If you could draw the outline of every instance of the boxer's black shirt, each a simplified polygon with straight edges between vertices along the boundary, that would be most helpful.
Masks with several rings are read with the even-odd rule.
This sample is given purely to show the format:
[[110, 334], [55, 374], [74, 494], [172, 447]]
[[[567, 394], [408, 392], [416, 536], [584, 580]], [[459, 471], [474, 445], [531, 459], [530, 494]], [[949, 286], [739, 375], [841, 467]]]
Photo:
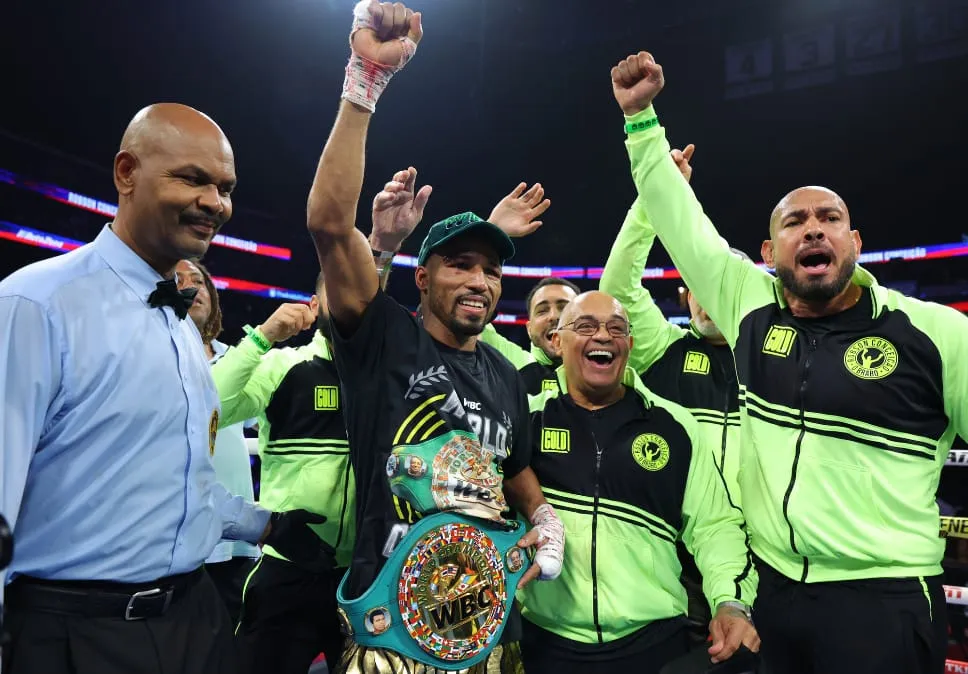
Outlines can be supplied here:
[[389, 554], [413, 522], [421, 516], [414, 505], [392, 494], [385, 465], [393, 447], [430, 441], [455, 431], [470, 431], [478, 437], [483, 448], [495, 454], [504, 479], [511, 478], [529, 465], [531, 450], [529, 416], [524, 381], [512, 365], [494, 349], [478, 341], [474, 352], [454, 350], [434, 340], [414, 315], [380, 290], [363, 314], [359, 328], [347, 339], [333, 326], [334, 358], [339, 372], [343, 393], [345, 418], [357, 488], [357, 538], [345, 594], [347, 599], [357, 598], [372, 584]]

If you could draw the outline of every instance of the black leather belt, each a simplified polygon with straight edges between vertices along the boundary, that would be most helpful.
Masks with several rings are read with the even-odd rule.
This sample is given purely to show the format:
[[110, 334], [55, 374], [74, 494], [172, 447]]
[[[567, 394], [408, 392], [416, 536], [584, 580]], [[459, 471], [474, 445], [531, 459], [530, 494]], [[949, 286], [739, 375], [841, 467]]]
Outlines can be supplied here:
[[32, 611], [93, 618], [100, 617], [122, 618], [127, 621], [141, 620], [163, 615], [172, 603], [186, 594], [204, 575], [203, 567], [191, 572], [167, 577], [149, 583], [129, 584], [121, 583], [74, 581], [55, 581], [19, 576], [6, 588], [6, 600], [11, 611]]

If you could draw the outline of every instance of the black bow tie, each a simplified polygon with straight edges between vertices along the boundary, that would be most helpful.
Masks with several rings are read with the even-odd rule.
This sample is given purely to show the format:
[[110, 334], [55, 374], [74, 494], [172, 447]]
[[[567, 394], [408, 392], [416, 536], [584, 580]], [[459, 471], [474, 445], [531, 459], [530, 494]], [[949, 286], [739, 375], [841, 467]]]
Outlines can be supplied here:
[[157, 282], [157, 288], [147, 297], [150, 307], [157, 307], [170, 306], [180, 319], [184, 319], [193, 303], [198, 290], [194, 288], [187, 288], [179, 291], [174, 279]]

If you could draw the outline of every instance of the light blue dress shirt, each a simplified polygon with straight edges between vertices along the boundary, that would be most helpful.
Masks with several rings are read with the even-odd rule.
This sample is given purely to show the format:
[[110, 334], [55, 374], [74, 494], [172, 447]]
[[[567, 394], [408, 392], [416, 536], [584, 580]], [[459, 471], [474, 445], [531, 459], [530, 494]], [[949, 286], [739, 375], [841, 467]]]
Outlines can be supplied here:
[[[254, 489], [252, 479], [250, 455], [247, 448], [243, 429], [256, 420], [249, 420], [236, 423], [218, 430], [215, 443], [214, 453], [211, 458], [218, 480], [230, 493], [242, 496], [249, 501], [254, 501]], [[221, 540], [205, 563], [225, 562], [235, 557], [257, 558], [261, 555], [258, 547], [245, 541]], [[208, 361], [213, 366], [228, 350], [228, 345], [214, 339], [210, 345], [216, 356]]]
[[214, 441], [219, 401], [198, 332], [191, 320], [180, 320], [170, 307], [150, 308], [146, 300], [162, 277], [105, 226], [95, 241], [67, 254], [24, 267], [0, 282], [0, 510], [12, 524], [16, 547], [7, 582], [20, 573], [46, 579], [143, 582], [199, 568], [222, 537], [257, 542], [271, 513], [227, 492], [216, 480], [210, 457], [210, 439]]

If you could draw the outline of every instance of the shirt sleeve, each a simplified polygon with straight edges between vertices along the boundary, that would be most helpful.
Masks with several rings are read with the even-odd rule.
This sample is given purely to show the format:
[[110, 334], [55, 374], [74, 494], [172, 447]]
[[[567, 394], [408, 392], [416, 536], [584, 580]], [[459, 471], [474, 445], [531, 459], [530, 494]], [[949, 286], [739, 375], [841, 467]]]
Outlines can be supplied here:
[[[343, 386], [354, 384], [369, 388], [385, 379], [388, 348], [406, 349], [417, 343], [418, 336], [416, 331], [422, 329], [406, 309], [380, 289], [365, 310], [358, 326], [350, 337], [342, 337], [336, 324], [332, 323], [333, 357]], [[402, 354], [396, 353], [395, 357], [400, 358]]]
[[654, 108], [650, 107], [626, 120], [631, 123], [654, 122], [646, 130], [634, 132], [626, 141], [634, 181], [650, 223], [689, 288], [723, 334], [730, 346], [735, 346], [739, 323], [745, 315], [754, 309], [774, 301], [773, 278], [751, 262], [731, 253], [669, 155], [670, 147], [663, 128], [657, 123]]
[[613, 244], [600, 280], [600, 290], [617, 299], [627, 311], [632, 328], [633, 343], [629, 356], [629, 365], [638, 373], [643, 373], [663, 355], [670, 345], [684, 336], [685, 330], [669, 322], [655, 303], [650, 293], [642, 284], [642, 273], [655, 240], [655, 232], [649, 223], [643, 201], [639, 197], [630, 209]]
[[492, 324], [488, 324], [484, 329], [479, 338], [483, 343], [487, 344], [495, 349], [519, 370], [532, 363], [536, 362], [533, 356], [526, 350], [500, 334]]
[[[16, 537], [16, 525], [26, 484], [29, 467], [51, 413], [61, 382], [61, 351], [55, 329], [46, 310], [35, 302], [19, 297], [0, 297], [0, 385], [3, 391], [0, 409], [0, 509]], [[2, 601], [4, 572], [0, 570], [0, 605]]]
[[754, 600], [757, 578], [748, 544], [745, 521], [741, 510], [730, 503], [723, 476], [716, 465], [712, 448], [705, 443], [692, 417], [685, 419], [693, 445], [692, 458], [683, 501], [683, 542], [694, 558], [703, 578], [703, 590], [714, 614], [718, 605], [725, 601], [740, 601], [750, 607]]
[[280, 366], [281, 350], [275, 349], [263, 354], [252, 340], [246, 337], [236, 346], [229, 349], [212, 367], [212, 373], [220, 399], [221, 411], [219, 426], [221, 428], [260, 416], [266, 409], [279, 383], [283, 372]]
[[518, 374], [517, 387], [518, 391], [516, 408], [518, 412], [515, 428], [513, 430], [512, 445], [508, 456], [501, 465], [505, 479], [511, 479], [531, 464], [532, 448], [532, 437], [531, 422], [529, 410], [529, 401], [523, 380]]
[[259, 542], [270, 518], [272, 512], [250, 502], [241, 496], [231, 494], [218, 482], [212, 482], [212, 495], [216, 508], [222, 520], [222, 538], [232, 540], [244, 541], [255, 544]]
[[931, 332], [942, 337], [934, 337], [941, 351], [942, 357], [943, 396], [945, 411], [956, 434], [968, 442], [968, 317], [952, 308], [934, 306], [937, 317], [936, 328]]

